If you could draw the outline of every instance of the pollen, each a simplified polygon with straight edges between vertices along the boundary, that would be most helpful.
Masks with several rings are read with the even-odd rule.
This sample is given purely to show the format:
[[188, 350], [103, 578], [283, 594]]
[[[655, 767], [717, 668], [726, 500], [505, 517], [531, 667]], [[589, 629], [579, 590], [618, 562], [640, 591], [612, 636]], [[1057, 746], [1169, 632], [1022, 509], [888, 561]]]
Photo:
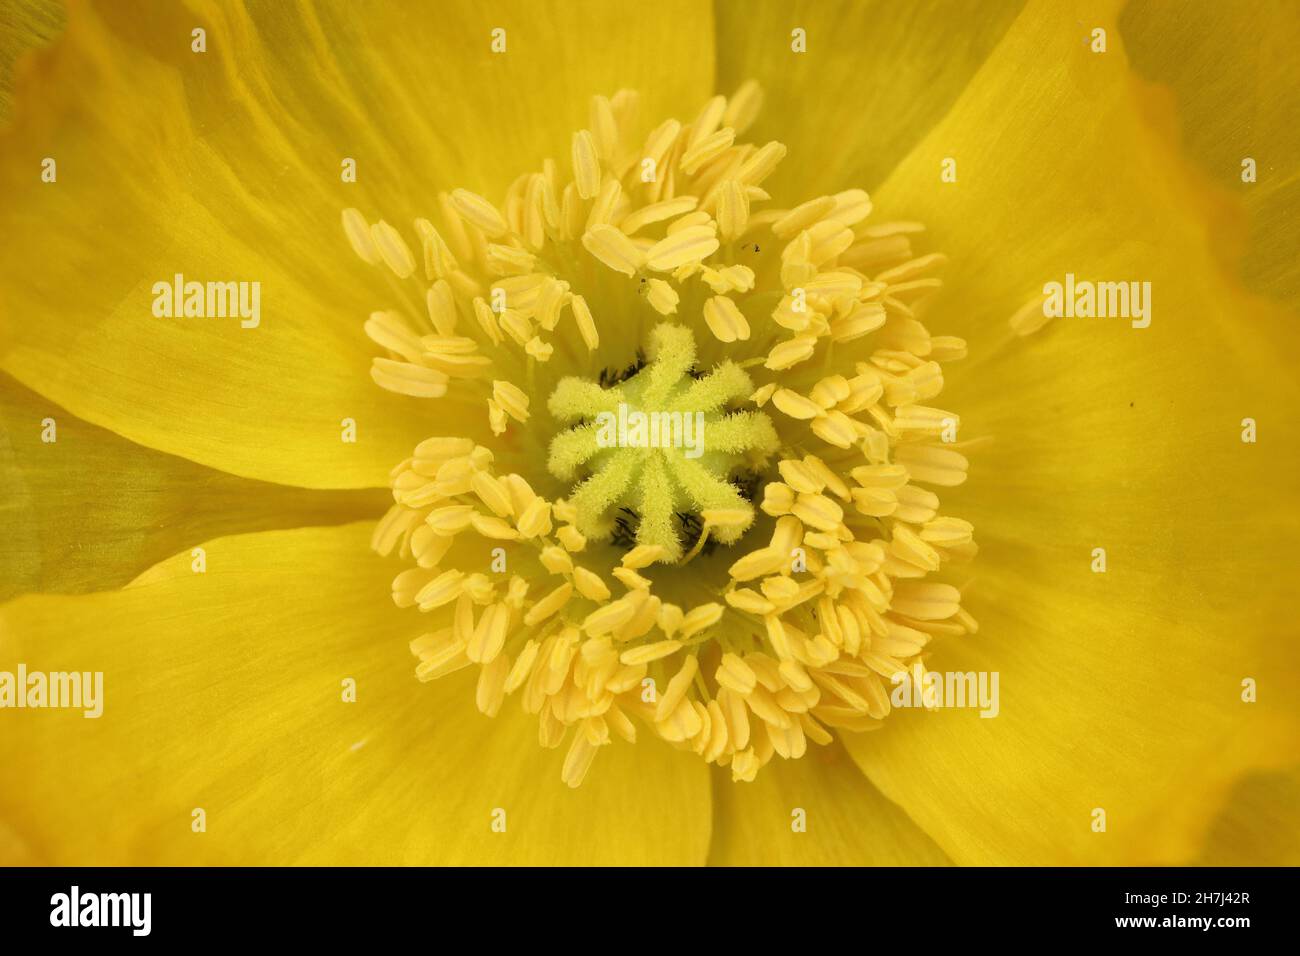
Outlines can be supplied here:
[[474, 667], [477, 708], [490, 717], [511, 703], [536, 717], [540, 746], [566, 749], [557, 762], [562, 781], [578, 787], [603, 747], [631, 744], [648, 732], [748, 782], [772, 759], [795, 759], [843, 734], [874, 730], [889, 715], [900, 681], [923, 682], [931, 643], [977, 632], [949, 570], [977, 554], [972, 525], [943, 511], [938, 492], [966, 481], [959, 417], [939, 406], [944, 364], [965, 357], [962, 339], [931, 335], [922, 320], [944, 257], [913, 250], [924, 229], [912, 222], [875, 222], [864, 190], [773, 198], [763, 186], [787, 154], [783, 143], [743, 141], [763, 98], [751, 82], [731, 97], [714, 96], [693, 116], [642, 127], [635, 92], [593, 99], [588, 128], [573, 133], [569, 154], [521, 175], [495, 199], [461, 188], [435, 198], [407, 232], [353, 208], [342, 211], [343, 237], [367, 266], [384, 271], [408, 294], [365, 320], [364, 331], [379, 349], [370, 374], [382, 389], [428, 400], [437, 431], [391, 471], [393, 504], [374, 529], [373, 548], [404, 565], [393, 581], [392, 600], [413, 614], [415, 677], [424, 682]]

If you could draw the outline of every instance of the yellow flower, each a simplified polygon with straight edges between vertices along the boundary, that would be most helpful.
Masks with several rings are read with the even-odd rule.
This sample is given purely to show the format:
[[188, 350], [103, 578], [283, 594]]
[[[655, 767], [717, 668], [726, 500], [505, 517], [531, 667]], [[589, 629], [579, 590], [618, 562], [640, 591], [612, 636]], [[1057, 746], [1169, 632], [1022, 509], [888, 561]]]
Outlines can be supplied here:
[[[424, 20], [406, 8], [161, 6], [146, 26], [112, 4], [75, 6], [54, 43], [18, 61], [0, 150], [4, 505], [0, 673], [35, 672], [103, 672], [102, 716], [36, 708], [1, 709], [0, 863], [949, 863], [1295, 862], [1295, 801], [1300, 657], [1289, 639], [1295, 480], [1294, 223], [1286, 218], [1298, 135], [1276, 99], [1295, 85], [1295, 21], [1283, 5], [1261, 7], [1267, 44], [1238, 48], [1245, 18], [1218, 7], [1061, 10], [1058, 4], [792, 8], [780, 3], [715, 6], [455, 4]], [[260, 282], [260, 313], [202, 319], [157, 305], [183, 282]], [[1047, 317], [1048, 284], [1135, 282], [1132, 318]], [[988, 717], [943, 699], [927, 675], [997, 677]], [[53, 29], [44, 10], [22, 20], [0, 62]], [[635, 438], [638, 413], [669, 413], [668, 448]], [[902, 672], [922, 690], [914, 702], [894, 684]]]

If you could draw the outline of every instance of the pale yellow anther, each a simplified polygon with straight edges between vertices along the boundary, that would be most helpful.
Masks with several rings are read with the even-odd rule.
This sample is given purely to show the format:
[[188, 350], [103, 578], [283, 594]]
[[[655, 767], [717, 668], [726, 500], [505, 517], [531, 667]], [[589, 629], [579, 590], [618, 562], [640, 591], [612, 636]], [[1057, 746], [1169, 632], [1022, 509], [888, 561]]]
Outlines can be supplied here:
[[682, 127], [680, 121], [673, 119], [668, 119], [653, 130], [648, 136], [642, 151], [644, 159], [648, 159], [656, 166], [660, 166], [681, 132]]
[[790, 368], [812, 357], [815, 351], [816, 339], [811, 337], [799, 337], [779, 343], [772, 348], [765, 363], [766, 368], [779, 371]]
[[742, 183], [748, 185], [757, 185], [764, 181], [775, 169], [787, 152], [785, 145], [774, 141], [768, 143], [757, 151], [753, 156], [742, 165], [736, 177]]
[[772, 612], [776, 608], [773, 604], [759, 593], [747, 588], [738, 588], [726, 592], [725, 597], [728, 604], [743, 612], [762, 616]]
[[494, 434], [499, 435], [504, 433], [508, 426], [508, 416], [504, 409], [494, 400], [489, 399], [487, 403], [489, 411], [489, 425]]
[[540, 362], [545, 362], [549, 360], [554, 352], [554, 346], [537, 336], [533, 336], [525, 345], [525, 353]]
[[[853, 244], [855, 237], [852, 231], [835, 220], [831, 219], [814, 225], [803, 234], [809, 238], [808, 258], [815, 266], [820, 266], [844, 252]], [[885, 281], [878, 276], [878, 281]]]
[[661, 315], [670, 315], [675, 313], [680, 300], [678, 292], [666, 281], [656, 277], [648, 279], [647, 286], [647, 300], [654, 309]]
[[662, 545], [640, 545], [633, 548], [624, 555], [621, 562], [623, 567], [633, 569], [641, 569], [647, 567], [656, 562], [664, 559], [667, 555], [667, 550]]
[[956, 614], [960, 606], [960, 592], [950, 585], [921, 581], [900, 581], [897, 585], [890, 608], [902, 615], [921, 621], [943, 620]]
[[611, 100], [603, 95], [594, 95], [590, 102], [590, 124], [594, 141], [600, 156], [605, 159], [612, 159], [618, 144], [619, 135], [617, 122]]
[[[607, 601], [611, 594], [609, 587], [598, 575], [586, 568], [579, 566], [573, 568], [573, 582], [579, 593], [585, 598], [595, 601]], [[556, 536], [561, 538], [564, 528]]]
[[730, 148], [734, 141], [735, 131], [729, 128], [723, 128], [712, 133], [687, 149], [683, 154], [680, 165], [682, 170], [689, 175], [693, 175], [704, 165]]
[[772, 231], [778, 238], [788, 239], [827, 216], [836, 207], [836, 199], [831, 196], [823, 196], [805, 202], [791, 210], [771, 225]]
[[536, 603], [525, 615], [524, 620], [525, 625], [533, 626], [556, 614], [569, 600], [573, 592], [573, 586], [567, 582], [557, 587]]
[[510, 523], [499, 517], [486, 515], [479, 513], [474, 513], [471, 517], [471, 523], [474, 529], [481, 535], [488, 538], [499, 540], [516, 540], [519, 536], [518, 532]]
[[569, 524], [561, 527], [556, 533], [556, 537], [565, 548], [571, 552], [580, 552], [585, 548], [586, 538], [573, 525]]
[[[675, 235], [686, 230], [701, 226], [711, 229], [717, 229], [708, 211], [699, 210], [679, 217], [666, 227], [666, 234]], [[699, 266], [694, 263], [689, 263], [683, 272], [675, 277], [681, 280], [689, 277]]]
[[532, 271], [536, 262], [536, 256], [526, 250], [516, 247], [492, 243], [487, 246], [486, 266], [493, 275], [511, 275], [527, 273]]
[[689, 126], [685, 141], [685, 148], [688, 150], [704, 140], [717, 131], [726, 111], [726, 98], [720, 95], [716, 95], [707, 100], [699, 112]]
[[752, 552], [733, 563], [729, 569], [729, 575], [737, 581], [746, 581], [771, 573], [783, 568], [788, 560], [788, 556], [776, 549], [764, 548]]
[[827, 443], [841, 449], [850, 448], [859, 436], [859, 429], [855, 422], [841, 411], [832, 410], [817, 418], [811, 426], [813, 433]]
[[761, 582], [760, 587], [763, 594], [770, 602], [781, 607], [787, 607], [793, 603], [800, 594], [800, 584], [789, 577], [784, 575], [774, 575], [766, 578]]
[[596, 609], [583, 620], [581, 627], [584, 632], [594, 637], [605, 635], [629, 621], [637, 613], [638, 605], [624, 597]]
[[738, 135], [746, 131], [752, 124], [761, 110], [763, 95], [760, 85], [752, 79], [744, 82], [728, 100], [721, 119], [722, 125], [734, 128]]
[[602, 224], [589, 229], [583, 236], [582, 243], [590, 254], [611, 269], [632, 277], [644, 264], [644, 256], [641, 250], [625, 233], [610, 225]]
[[832, 338], [839, 343], [849, 342], [860, 338], [882, 327], [888, 317], [882, 304], [873, 302], [858, 304], [848, 315], [833, 321], [830, 329]]
[[[502, 333], [495, 314], [482, 298], [475, 298], [473, 302], [473, 309], [476, 320], [479, 326], [489, 338], [493, 344], [499, 344], [502, 340]], [[433, 290], [430, 289], [430, 312], [432, 317], [433, 311], [432, 302]], [[435, 317], [434, 322], [437, 327], [439, 322]], [[450, 314], [454, 317], [454, 311]]]
[[493, 400], [511, 417], [522, 423], [527, 421], [529, 416], [529, 399], [526, 393], [516, 385], [507, 381], [498, 380], [493, 382]]
[[[553, 574], [560, 574], [573, 572], [574, 568], [572, 560], [567, 552], [562, 547], [551, 545], [544, 548], [539, 555], [539, 559], [544, 567]], [[577, 583], [575, 579], [575, 587]]]
[[665, 658], [680, 650], [682, 646], [681, 642], [676, 640], [665, 640], [632, 648], [622, 652], [619, 656], [619, 661], [625, 665], [645, 664]]
[[953, 449], [918, 443], [914, 445], [899, 447], [895, 456], [897, 463], [912, 480], [937, 486], [951, 487], [962, 484], [966, 480], [968, 461], [965, 456]]
[[602, 181], [600, 190], [586, 219], [586, 229], [590, 230], [599, 225], [610, 225], [615, 213], [622, 196], [622, 187], [618, 180], [612, 177], [606, 177]]
[[426, 294], [426, 307], [431, 322], [441, 336], [452, 336], [457, 324], [456, 306], [453, 290], [445, 280], [439, 279], [432, 284]]
[[687, 639], [717, 623], [721, 618], [725, 610], [723, 605], [711, 602], [694, 608], [686, 614], [682, 622], [680, 632], [683, 639]]
[[806, 464], [799, 460], [787, 459], [778, 463], [778, 469], [785, 483], [796, 492], [808, 494], [819, 494], [825, 487], [825, 481]]
[[504, 685], [505, 694], [510, 694], [517, 690], [530, 675], [539, 652], [540, 644], [536, 639], [530, 639], [512, 665]]
[[779, 410], [791, 418], [802, 420], [811, 420], [824, 413], [822, 407], [811, 399], [788, 388], [779, 388], [772, 397], [772, 401]]
[[809, 397], [823, 408], [829, 409], [848, 398], [852, 392], [848, 381], [842, 374], [824, 378], [817, 383], [812, 390]]
[[440, 535], [453, 535], [468, 528], [475, 512], [473, 507], [469, 505], [446, 505], [432, 510], [426, 518], [426, 524], [436, 533]]
[[353, 250], [362, 260], [371, 265], [378, 265], [382, 260], [373, 240], [370, 225], [362, 213], [354, 208], [345, 208], [342, 213], [342, 223], [345, 234]]
[[732, 782], [752, 782], [756, 777], [761, 765], [760, 760], [751, 748], [747, 748], [733, 755], [731, 763]]
[[533, 330], [530, 320], [520, 312], [512, 309], [507, 309], [497, 317], [501, 327], [518, 345], [523, 346], [533, 337]]
[[940, 409], [918, 405], [910, 405], [896, 409], [893, 424], [900, 434], [907, 432], [925, 434], [937, 437], [950, 430], [954, 435], [960, 428], [960, 418], [953, 413]]
[[848, 500], [850, 496], [849, 487], [836, 471], [820, 458], [809, 454], [803, 459], [803, 463], [823, 484], [830, 492], [843, 500]]
[[876, 281], [892, 285], [904, 282], [946, 265], [947, 261], [947, 256], [941, 253], [931, 253], [914, 259], [879, 273], [874, 277]]
[[426, 439], [417, 445], [414, 453], [417, 460], [433, 463], [442, 463], [452, 459], [467, 456], [473, 451], [475, 446], [472, 439], [455, 436], [440, 436]]
[[571, 154], [574, 174], [574, 182], [578, 195], [583, 199], [592, 199], [599, 193], [601, 182], [601, 171], [598, 153], [592, 134], [586, 130], [581, 130], [573, 134]]
[[650, 248], [646, 255], [646, 261], [649, 268], [661, 272], [669, 272], [689, 263], [694, 263], [712, 254], [718, 249], [719, 245], [715, 230], [707, 225], [693, 225], [668, 235]]
[[456, 189], [451, 194], [450, 200], [453, 210], [466, 222], [478, 228], [489, 239], [494, 239], [506, 233], [509, 228], [504, 218], [494, 205], [482, 196], [465, 189]]
[[829, 551], [839, 547], [841, 542], [837, 534], [833, 532], [810, 531], [805, 534], [804, 538], [805, 544], [809, 547], [817, 548]]
[[519, 575], [513, 575], [507, 588], [507, 594], [503, 603], [514, 610], [520, 610], [527, 596], [528, 588], [528, 581]]
[[748, 224], [750, 213], [750, 199], [744, 187], [737, 180], [726, 180], [717, 191], [716, 216], [720, 237], [727, 242], [733, 242], [744, 234]]
[[418, 218], [413, 222], [417, 232], [420, 237], [427, 279], [445, 278], [458, 270], [459, 265], [443, 237], [430, 221], [424, 218]]
[[740, 310], [731, 299], [725, 296], [714, 296], [705, 302], [703, 310], [704, 319], [713, 335], [720, 341], [728, 343], [748, 340], [750, 336], [750, 326]]
[[426, 610], [438, 607], [450, 602], [458, 597], [462, 589], [465, 576], [460, 570], [450, 569], [440, 574], [419, 590], [415, 596], [415, 602], [422, 610]]
[[507, 629], [510, 622], [510, 610], [500, 603], [486, 607], [475, 627], [466, 649], [466, 655], [472, 661], [480, 663], [490, 663], [501, 651], [504, 646]]
[[371, 236], [374, 246], [384, 263], [400, 278], [408, 278], [414, 273], [416, 262], [406, 242], [393, 226], [382, 220], [371, 226]]
[[680, 629], [685, 616], [679, 605], [665, 602], [659, 607], [657, 622], [660, 629], [667, 637], [672, 638]]
[[599, 335], [592, 314], [584, 297], [580, 295], [575, 294], [570, 302], [573, 315], [580, 335], [589, 351], [593, 351], [599, 346]]
[[789, 514], [795, 500], [795, 490], [782, 482], [769, 482], [764, 488], [764, 497], [761, 508], [765, 513], [774, 517]]
[[806, 525], [825, 531], [834, 530], [843, 519], [843, 511], [832, 499], [820, 494], [809, 495], [799, 494], [792, 509], [793, 515]]
[[528, 539], [548, 533], [551, 527], [550, 508], [549, 503], [540, 498], [535, 498], [519, 514], [516, 525], [522, 538]]
[[850, 189], [839, 193], [835, 195], [836, 206], [830, 217], [846, 226], [853, 226], [865, 219], [869, 216], [872, 210], [872, 203], [867, 192], [861, 189]]
[[772, 396], [778, 388], [777, 383], [773, 382], [763, 386], [758, 389], [750, 396], [750, 400], [752, 401], [760, 408], [764, 407], [767, 402]]
[[475, 471], [470, 476], [471, 488], [481, 501], [486, 505], [497, 515], [503, 517], [509, 516], [512, 512], [512, 506], [508, 492], [504, 485], [495, 477], [484, 471]]
[[535, 318], [542, 329], [549, 332], [554, 330], [559, 322], [561, 311], [569, 298], [569, 282], [547, 277], [537, 286], [537, 298], [534, 306]]
[[440, 370], [405, 362], [376, 357], [372, 360], [371, 371], [372, 380], [381, 387], [399, 394], [422, 398], [438, 398], [446, 394], [450, 377]]
[[919, 536], [922, 540], [932, 545], [944, 547], [954, 547], [968, 543], [972, 540], [973, 532], [973, 525], [969, 522], [955, 517], [942, 517], [926, 523]]
[[968, 350], [966, 340], [953, 336], [937, 336], [932, 338], [930, 358], [937, 362], [948, 362], [961, 360], [966, 357]]
[[694, 211], [699, 202], [695, 196], [685, 195], [649, 204], [631, 213], [619, 223], [619, 228], [630, 236], [646, 226], [658, 222], [682, 216]]
[[[694, 655], [686, 657], [681, 668], [668, 683], [659, 699], [655, 717], [658, 722], [668, 718], [685, 699], [686, 693], [698, 671], [698, 660]], [[686, 735], [691, 736], [698, 731], [697, 727]]]
[[651, 580], [638, 573], [635, 569], [620, 566], [612, 569], [610, 574], [626, 587], [635, 591], [648, 591], [651, 585]]
[[[615, 641], [620, 642], [632, 641], [642, 637], [655, 627], [660, 609], [663, 603], [659, 597], [651, 595], [648, 588], [630, 591], [627, 597], [635, 603], [636, 611], [631, 619], [617, 629], [612, 636]], [[625, 571], [627, 569], [615, 569]], [[636, 572], [625, 572], [630, 574]]]

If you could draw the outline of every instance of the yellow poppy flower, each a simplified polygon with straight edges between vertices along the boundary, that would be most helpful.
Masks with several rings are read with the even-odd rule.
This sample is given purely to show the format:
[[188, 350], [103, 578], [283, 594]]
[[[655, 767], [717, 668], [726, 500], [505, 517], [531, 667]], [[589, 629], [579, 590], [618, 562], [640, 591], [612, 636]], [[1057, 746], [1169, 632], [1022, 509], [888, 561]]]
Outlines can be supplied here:
[[[1058, 3], [715, 4], [682, 1], [644, 7], [600, 2], [322, 5], [157, 4], [146, 19], [113, 3], [19, 10], [1, 48], [0, 467], [7, 535], [0, 551], [0, 863], [815, 864], [1294, 863], [1300, 743], [1300, 655], [1290, 639], [1296, 521], [1295, 236], [1294, 9]], [[76, 709], [49, 675], [92, 674]]]

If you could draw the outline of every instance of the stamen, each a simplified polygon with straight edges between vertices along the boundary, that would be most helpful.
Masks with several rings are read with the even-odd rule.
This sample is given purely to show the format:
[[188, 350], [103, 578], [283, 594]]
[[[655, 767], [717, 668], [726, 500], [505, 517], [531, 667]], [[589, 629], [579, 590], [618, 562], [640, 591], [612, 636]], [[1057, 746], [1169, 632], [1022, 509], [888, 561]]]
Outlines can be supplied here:
[[772, 208], [764, 185], [787, 152], [780, 141], [757, 146], [739, 140], [758, 115], [762, 91], [750, 81], [731, 97], [713, 96], [692, 119], [639, 127], [635, 93], [593, 98], [588, 129], [573, 134], [566, 177], [553, 159], [515, 180], [499, 202], [461, 188], [433, 198], [433, 217], [413, 220], [414, 246], [391, 224], [344, 209], [343, 234], [360, 259], [411, 283], [420, 311], [376, 310], [363, 331], [383, 351], [370, 368], [375, 383], [399, 394], [441, 401], [445, 435], [425, 440], [392, 472], [393, 505], [374, 530], [373, 549], [411, 563], [393, 580], [392, 600], [424, 615], [425, 631], [410, 642], [422, 682], [477, 666], [476, 706], [494, 716], [511, 696], [537, 720], [541, 746], [568, 745], [560, 776], [570, 787], [581, 784], [601, 747], [636, 741], [639, 726], [748, 782], [776, 755], [792, 760], [842, 734], [873, 729], [889, 714], [891, 684], [903, 675], [923, 686], [931, 641], [978, 632], [957, 588], [939, 578], [977, 553], [971, 523], [944, 513], [936, 491], [964, 483], [969, 465], [957, 415], [939, 406], [945, 363], [965, 357], [965, 341], [931, 334], [921, 320], [945, 257], [913, 248], [923, 228], [911, 222], [871, 224], [871, 198], [859, 188]]

